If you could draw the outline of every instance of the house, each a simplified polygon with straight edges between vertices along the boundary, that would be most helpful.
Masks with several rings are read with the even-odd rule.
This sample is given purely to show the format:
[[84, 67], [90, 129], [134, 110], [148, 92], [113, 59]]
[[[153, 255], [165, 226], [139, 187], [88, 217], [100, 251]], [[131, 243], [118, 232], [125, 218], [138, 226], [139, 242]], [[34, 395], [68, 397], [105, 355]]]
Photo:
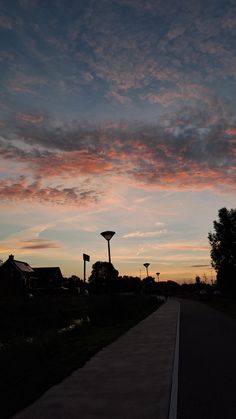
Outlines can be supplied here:
[[5, 262], [0, 265], [0, 295], [11, 295], [22, 294], [26, 292], [30, 292], [37, 289], [51, 290], [57, 288], [61, 288], [63, 281], [63, 277], [61, 271], [59, 267], [46, 267], [32, 268], [28, 263], [21, 261], [16, 260], [13, 255], [9, 255], [9, 258]]
[[62, 285], [63, 281], [63, 277], [61, 271], [59, 267], [37, 267], [33, 269], [35, 273], [37, 278], [36, 282], [36, 286], [35, 288], [47, 289], [60, 288]]
[[19, 294], [25, 292], [33, 287], [36, 280], [36, 275], [33, 268], [27, 263], [22, 261], [15, 260], [13, 255], [9, 255], [9, 258], [5, 262], [0, 265], [0, 294]]

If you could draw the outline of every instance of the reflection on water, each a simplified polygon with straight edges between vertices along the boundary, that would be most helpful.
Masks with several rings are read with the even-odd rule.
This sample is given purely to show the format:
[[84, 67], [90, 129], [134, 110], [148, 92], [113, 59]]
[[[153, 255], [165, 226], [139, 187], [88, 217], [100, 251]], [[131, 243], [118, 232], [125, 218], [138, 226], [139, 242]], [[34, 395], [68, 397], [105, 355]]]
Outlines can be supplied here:
[[35, 339], [32, 337], [28, 337], [25, 339], [26, 343], [31, 344], [33, 343]]
[[72, 324], [68, 326], [60, 329], [56, 332], [59, 333], [59, 334], [67, 332], [72, 330], [77, 326], [74, 324]]
[[69, 332], [73, 330], [77, 327], [81, 327], [82, 325], [86, 323], [90, 323], [91, 320], [90, 320], [89, 316], [87, 316], [83, 318], [74, 319], [72, 323], [69, 325], [65, 327], [58, 330], [57, 333], [61, 334], [64, 333]]
[[[10, 346], [8, 345], [17, 344], [15, 343], [21, 344], [25, 344], [30, 345], [34, 343], [37, 343], [39, 339], [36, 337], [29, 336], [27, 337], [19, 337], [12, 340], [9, 340], [5, 342], [4, 343], [0, 341], [0, 351], [5, 350]], [[85, 324], [87, 324], [91, 322], [91, 320], [89, 316], [84, 317], [76, 319], [75, 318], [71, 324], [65, 327], [56, 330], [56, 333], [61, 334], [72, 331], [76, 328], [78, 328]]]

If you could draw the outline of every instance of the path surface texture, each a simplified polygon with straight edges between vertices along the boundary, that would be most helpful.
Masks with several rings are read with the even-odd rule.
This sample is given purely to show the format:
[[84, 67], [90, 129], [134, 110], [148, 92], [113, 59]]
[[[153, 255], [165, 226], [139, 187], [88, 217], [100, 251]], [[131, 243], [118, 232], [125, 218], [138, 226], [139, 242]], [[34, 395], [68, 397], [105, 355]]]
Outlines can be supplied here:
[[88, 419], [92, 418], [127, 419], [167, 419], [169, 415], [170, 399], [172, 384], [172, 378], [177, 326], [178, 322], [179, 303], [175, 301], [168, 301], [155, 312], [126, 333], [113, 343], [102, 350], [97, 354], [82, 368], [76, 371], [61, 383], [51, 388], [39, 399], [29, 407], [14, 416], [15, 419]]
[[178, 414], [178, 419], [236, 419], [236, 321], [202, 303], [180, 300], [180, 335], [179, 358]]

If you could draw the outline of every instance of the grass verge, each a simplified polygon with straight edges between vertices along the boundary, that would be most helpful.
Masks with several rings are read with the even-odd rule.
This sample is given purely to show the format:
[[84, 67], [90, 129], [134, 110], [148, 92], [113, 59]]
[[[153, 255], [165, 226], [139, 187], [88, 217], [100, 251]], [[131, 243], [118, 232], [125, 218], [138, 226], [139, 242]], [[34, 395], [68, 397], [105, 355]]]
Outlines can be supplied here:
[[0, 370], [1, 418], [6, 419], [19, 410], [30, 404], [49, 388], [59, 382], [75, 370], [81, 367], [98, 351], [157, 309], [159, 305], [155, 297], [150, 296], [118, 295], [111, 296], [99, 296], [79, 298], [72, 297], [64, 298], [42, 297], [33, 301], [27, 301], [22, 299], [0, 301], [0, 325], [2, 332], [0, 356]]
[[214, 296], [214, 298], [210, 298], [204, 302], [213, 308], [231, 317], [236, 319], [236, 299], [228, 298], [219, 296]]

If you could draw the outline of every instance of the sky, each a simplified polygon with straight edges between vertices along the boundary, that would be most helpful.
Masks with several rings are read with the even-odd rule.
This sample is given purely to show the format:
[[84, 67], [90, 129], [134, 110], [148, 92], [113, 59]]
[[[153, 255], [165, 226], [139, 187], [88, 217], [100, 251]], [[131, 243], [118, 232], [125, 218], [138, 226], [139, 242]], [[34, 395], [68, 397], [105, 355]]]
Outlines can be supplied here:
[[198, 274], [210, 281], [216, 277], [211, 265], [208, 233], [213, 230], [213, 221], [218, 218], [218, 210], [223, 207], [235, 208], [236, 187], [236, 4], [234, 0], [100, 0], [0, 0], [0, 259], [5, 261], [10, 253], [33, 266], [60, 266], [64, 276], [75, 275], [83, 276], [83, 253], [90, 254], [90, 262], [87, 266], [88, 276], [95, 261], [108, 259], [107, 243], [100, 233], [106, 229], [117, 232], [111, 240], [112, 262], [121, 275], [145, 276], [144, 263], [150, 263], [149, 274], [153, 276], [160, 271], [160, 279], [182, 282], [193, 281]]

